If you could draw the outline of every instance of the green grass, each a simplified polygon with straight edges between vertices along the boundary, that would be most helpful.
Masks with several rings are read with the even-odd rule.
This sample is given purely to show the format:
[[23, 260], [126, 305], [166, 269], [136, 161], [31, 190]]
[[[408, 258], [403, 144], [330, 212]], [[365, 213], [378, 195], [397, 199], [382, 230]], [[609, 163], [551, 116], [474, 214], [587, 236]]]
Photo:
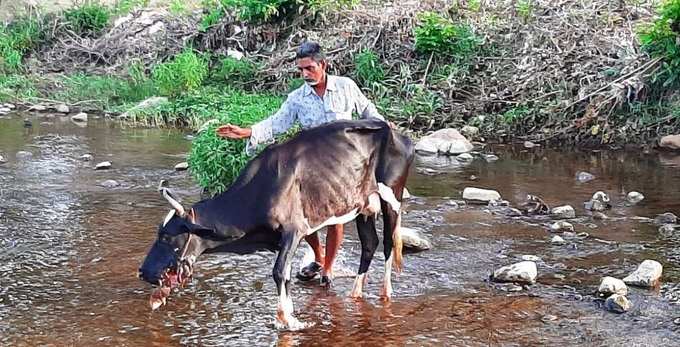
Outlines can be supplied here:
[[653, 77], [653, 83], [659, 85], [663, 88], [677, 88], [680, 84], [680, 46], [676, 43], [680, 39], [677, 31], [680, 31], [680, 0], [665, 0], [661, 5], [658, 10], [660, 16], [655, 19], [653, 23], [643, 26], [638, 33], [642, 48], [649, 53], [652, 57], [661, 58], [662, 62], [661, 68]]
[[21, 71], [23, 67], [22, 63], [24, 54], [38, 45], [43, 37], [42, 23], [35, 17], [20, 17], [8, 25], [0, 25], [0, 73], [6, 74], [15, 73]]
[[49, 95], [49, 98], [71, 103], [86, 101], [90, 104], [105, 110], [112, 109], [127, 103], [132, 103], [141, 101], [155, 94], [155, 88], [150, 83], [146, 82], [139, 84], [127, 79], [104, 76], [98, 76], [82, 74], [75, 74], [77, 75], [65, 76], [57, 81], [55, 91]]
[[371, 87], [374, 85], [383, 81], [385, 77], [385, 70], [376, 53], [371, 50], [365, 49], [355, 57], [356, 75], [359, 82], [361, 84], [365, 87]]
[[419, 15], [420, 22], [415, 29], [415, 48], [417, 52], [428, 55], [433, 54], [461, 59], [466, 59], [476, 54], [481, 45], [482, 41], [474, 32], [470, 25], [462, 23], [455, 23], [451, 20], [435, 12], [426, 12]]
[[96, 3], [89, 3], [64, 11], [64, 17], [67, 21], [70, 29], [80, 36], [90, 36], [90, 37], [99, 35], [108, 24], [111, 17], [111, 10], [103, 5]]
[[239, 60], [231, 57], [222, 57], [219, 61], [215, 70], [212, 74], [212, 79], [220, 83], [226, 83], [230, 85], [236, 84], [241, 85], [255, 81], [259, 67], [259, 66], [246, 58], [243, 58]]
[[201, 86], [204, 80], [208, 75], [208, 66], [207, 59], [191, 49], [186, 49], [168, 61], [157, 65], [153, 69], [152, 74], [152, 78], [162, 95], [174, 97], [186, 92], [194, 90]]
[[13, 102], [21, 100], [26, 100], [38, 96], [38, 90], [35, 82], [28, 77], [23, 75], [13, 74], [9, 75], [5, 74], [0, 74], [0, 102]]

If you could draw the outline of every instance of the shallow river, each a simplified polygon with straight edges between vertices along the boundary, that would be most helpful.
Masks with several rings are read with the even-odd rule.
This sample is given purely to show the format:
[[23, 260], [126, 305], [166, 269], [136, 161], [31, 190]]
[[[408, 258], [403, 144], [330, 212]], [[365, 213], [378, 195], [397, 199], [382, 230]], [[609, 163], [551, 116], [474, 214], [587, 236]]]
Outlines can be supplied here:
[[[675, 346], [680, 338], [680, 234], [660, 233], [657, 225], [636, 217], [653, 217], [664, 212], [680, 213], [680, 157], [666, 153], [566, 151], [496, 147], [483, 150], [501, 158], [489, 163], [479, 158], [467, 164], [440, 158], [419, 157], [407, 184], [412, 194], [402, 224], [419, 229], [435, 244], [431, 251], [406, 255], [404, 271], [394, 277], [395, 298], [387, 304], [378, 298], [384, 258], [379, 250], [370, 270], [366, 299], [358, 300], [347, 298], [353, 279], [347, 276], [337, 278], [329, 290], [314, 284], [293, 283], [293, 295], [297, 316], [316, 325], [302, 332], [277, 332], [273, 326], [276, 298], [271, 272], [274, 254], [261, 253], [245, 256], [211, 255], [200, 258], [192, 284], [172, 295], [167, 305], [152, 313], [147, 304], [151, 288], [136, 278], [136, 271], [169, 207], [154, 189], [160, 179], [168, 179], [187, 204], [198, 201], [200, 192], [188, 173], [174, 172], [173, 165], [184, 160], [191, 143], [180, 130], [132, 129], [94, 119], [83, 128], [65, 119], [28, 116], [34, 126], [25, 129], [22, 116], [0, 118], [0, 152], [8, 161], [0, 166], [0, 346], [161, 346], [358, 345], [373, 346], [430, 345], [434, 346], [621, 345]], [[565, 236], [567, 245], [551, 245], [548, 219], [507, 217], [484, 205], [455, 206], [452, 201], [461, 199], [461, 191], [468, 186], [495, 189], [516, 208], [524, 202], [528, 193], [541, 196], [551, 206], [570, 204], [576, 208], [577, 218], [571, 221], [581, 236]], [[644, 259], [655, 259], [664, 265], [663, 283], [656, 289], [629, 288], [633, 308], [625, 314], [608, 313], [594, 293], [602, 276], [625, 277]], [[538, 255], [538, 284], [523, 288], [488, 282], [492, 269], [519, 261], [521, 255]], [[349, 226], [338, 265], [341, 273], [357, 271], [360, 247], [353, 226]], [[582, 206], [597, 189], [607, 192], [614, 202], [606, 220], [593, 220]], [[641, 191], [647, 198], [634, 208], [623, 203], [626, 192]], [[595, 181], [577, 183], [575, 173], [582, 170], [595, 174]], [[92, 166], [101, 161], [112, 161], [111, 170], [95, 171]], [[121, 184], [109, 189], [99, 184], [110, 178]], [[81, 155], [93, 154], [94, 161], [81, 161]], [[18, 151], [28, 151], [33, 155], [16, 158]], [[295, 268], [305, 250], [300, 248]]]

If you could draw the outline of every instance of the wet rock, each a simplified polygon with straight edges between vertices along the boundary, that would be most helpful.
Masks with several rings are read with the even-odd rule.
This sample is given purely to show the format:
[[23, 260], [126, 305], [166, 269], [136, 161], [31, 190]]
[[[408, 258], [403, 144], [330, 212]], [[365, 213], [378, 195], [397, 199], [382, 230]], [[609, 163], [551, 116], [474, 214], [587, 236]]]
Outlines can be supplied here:
[[470, 175], [469, 178], [469, 180], [473, 181], [477, 180], [477, 176], [474, 175]]
[[566, 219], [575, 218], [576, 214], [574, 208], [569, 205], [565, 205], [563, 206], [559, 206], [551, 209], [551, 215], [555, 218], [562, 219]]
[[105, 162], [101, 162], [97, 164], [96, 163], [95, 170], [105, 170], [111, 168], [112, 164], [108, 161], [103, 161]]
[[623, 295], [613, 294], [606, 299], [605, 304], [605, 308], [609, 311], [616, 313], [624, 313], [630, 310], [631, 304], [629, 300]]
[[79, 158], [84, 161], [89, 161], [93, 160], [93, 156], [90, 154], [84, 154]]
[[477, 188], [470, 187], [466, 187], [463, 192], [463, 199], [472, 201], [477, 202], [482, 202], [487, 203], [494, 200], [501, 200], [501, 195], [497, 191]]
[[16, 158], [20, 160], [23, 159], [27, 159], [32, 157], [33, 155], [33, 153], [26, 151], [20, 151], [15, 154]]
[[614, 294], [624, 295], [623, 296], [627, 295], [628, 291], [626, 284], [621, 280], [616, 278], [607, 276], [603, 278], [598, 288], [598, 293], [604, 296], [608, 296]]
[[415, 150], [419, 152], [448, 154], [457, 154], [469, 152], [473, 149], [473, 145], [462, 135], [455, 129], [447, 128], [449, 129], [442, 129], [422, 138], [416, 145]]
[[537, 256], [533, 255], [523, 255], [519, 257], [524, 261], [528, 261], [539, 262], [541, 261], [541, 258]]
[[636, 204], [645, 199], [644, 195], [638, 192], [634, 191], [628, 193], [626, 199], [629, 203], [634, 204]]
[[537, 276], [537, 267], [535, 262], [531, 261], [524, 261], [503, 267], [494, 271], [492, 279], [498, 282], [513, 282], [533, 284], [536, 280]]
[[604, 220], [609, 219], [609, 217], [603, 213], [601, 212], [593, 212], [592, 215], [593, 219], [598, 220]]
[[570, 232], [574, 232], [574, 227], [571, 223], [563, 221], [559, 221], [550, 225], [550, 231], [556, 233]]
[[12, 111], [8, 108], [4, 107], [0, 107], [0, 115], [5, 115], [11, 112]]
[[106, 188], [114, 188], [120, 186], [120, 185], [121, 184], [114, 180], [106, 180], [102, 182], [98, 185], [105, 187]]
[[490, 162], [494, 162], [499, 160], [499, 157], [495, 155], [491, 154], [486, 154], [488, 155], [484, 155], [484, 157], [485, 161]]
[[194, 136], [190, 134], [186, 135], [185, 134], [184, 139], [188, 141], [193, 141], [195, 137], [196, 136]]
[[6, 103], [2, 105], [5, 108], [7, 108], [11, 110], [13, 110], [17, 107], [14, 104]]
[[86, 122], [88, 121], [88, 117], [87, 113], [82, 112], [70, 117], [73, 122]]
[[29, 128], [33, 126], [32, 122], [30, 120], [26, 119], [23, 120], [23, 125], [25, 128]]
[[524, 147], [528, 149], [529, 149], [541, 146], [539, 145], [541, 144], [537, 144], [530, 141], [525, 141], [524, 143]]
[[0, 164], [2, 164], [6, 163], [6, 160], [4, 156], [0, 155]]
[[556, 235], [552, 237], [551, 242], [552, 244], [561, 245], [565, 244], [566, 242], [563, 238], [557, 235]]
[[474, 160], [474, 156], [472, 154], [468, 153], [464, 153], [457, 156], [456, 155], [456, 159], [459, 161], [466, 162], [472, 161]]
[[36, 111], [41, 112], [47, 110], [47, 108], [45, 105], [41, 104], [37, 104], [28, 108], [28, 111]]
[[630, 285], [644, 287], [652, 287], [656, 286], [659, 282], [662, 275], [663, 269], [662, 265], [658, 262], [653, 260], [644, 260], [638, 267], [635, 271], [623, 279], [625, 283]]
[[680, 135], [668, 135], [662, 137], [659, 142], [659, 146], [663, 148], [675, 150], [680, 149]]
[[665, 224], [660, 227], [659, 227], [658, 231], [661, 233], [668, 234], [674, 233], [675, 230], [678, 225], [674, 224]]
[[67, 105], [63, 104], [60, 104], [56, 106], [55, 109], [57, 112], [65, 114], [70, 113], [70, 109]]
[[601, 191], [597, 191], [599, 192], [594, 193], [590, 201], [584, 203], [585, 209], [592, 211], [596, 211], [600, 212], [605, 210], [611, 207], [610, 200], [609, 196], [605, 193]]
[[492, 200], [488, 202], [488, 207], [494, 208], [495, 207], [508, 207], [510, 206], [510, 202], [506, 200], [498, 199], [500, 200]]
[[477, 127], [466, 125], [461, 128], [461, 132], [465, 137], [470, 138], [474, 138], [478, 136], [479, 134], [479, 128]]
[[660, 214], [655, 217], [654, 222], [654, 223], [659, 225], [664, 224], [676, 224], [677, 222], [677, 216], [674, 214], [670, 212], [665, 212], [667, 213]]
[[591, 181], [595, 179], [595, 177], [593, 174], [583, 171], [579, 171], [581, 172], [577, 172], [576, 176], [576, 180], [579, 182], [584, 183]]
[[522, 210], [528, 215], [534, 215], [538, 214], [541, 215], [545, 215], [550, 213], [550, 209], [548, 205], [543, 201], [543, 199], [535, 195], [527, 194], [527, 200], [522, 206]]
[[175, 165], [174, 168], [177, 171], [184, 171], [188, 169], [188, 163], [186, 162], [182, 162]]
[[401, 230], [401, 234], [403, 245], [407, 250], [414, 252], [419, 252], [431, 249], [432, 245], [430, 241], [422, 235], [422, 233], [412, 228], [402, 227]]

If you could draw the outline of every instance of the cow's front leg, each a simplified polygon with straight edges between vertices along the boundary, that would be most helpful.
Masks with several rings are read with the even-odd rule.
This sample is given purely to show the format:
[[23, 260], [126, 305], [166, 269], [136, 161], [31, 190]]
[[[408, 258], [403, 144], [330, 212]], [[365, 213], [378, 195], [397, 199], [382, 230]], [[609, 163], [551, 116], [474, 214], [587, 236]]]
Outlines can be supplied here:
[[296, 319], [293, 314], [294, 311], [290, 289], [290, 281], [292, 261], [295, 251], [302, 237], [302, 235], [294, 231], [283, 231], [281, 237], [280, 250], [274, 267], [273, 274], [274, 280], [276, 284], [278, 297], [278, 304], [275, 324], [277, 329], [288, 330], [298, 330], [303, 329], [309, 326]]
[[374, 216], [358, 216], [356, 220], [358, 234], [361, 242], [361, 253], [360, 266], [354, 284], [352, 291], [350, 293], [350, 297], [359, 298], [363, 296], [363, 288], [366, 284], [367, 280], [367, 273], [379, 242], [375, 226], [375, 220]]

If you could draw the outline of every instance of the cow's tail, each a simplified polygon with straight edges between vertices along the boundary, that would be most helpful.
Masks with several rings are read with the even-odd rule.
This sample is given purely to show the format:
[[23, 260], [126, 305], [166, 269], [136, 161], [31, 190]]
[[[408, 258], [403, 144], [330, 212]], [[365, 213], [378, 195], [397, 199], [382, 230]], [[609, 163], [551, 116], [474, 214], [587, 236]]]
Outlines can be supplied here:
[[403, 243], [401, 235], [401, 213], [399, 212], [397, 216], [397, 220], [392, 234], [393, 248], [392, 250], [393, 266], [396, 272], [401, 272], [402, 268], [402, 253]]

